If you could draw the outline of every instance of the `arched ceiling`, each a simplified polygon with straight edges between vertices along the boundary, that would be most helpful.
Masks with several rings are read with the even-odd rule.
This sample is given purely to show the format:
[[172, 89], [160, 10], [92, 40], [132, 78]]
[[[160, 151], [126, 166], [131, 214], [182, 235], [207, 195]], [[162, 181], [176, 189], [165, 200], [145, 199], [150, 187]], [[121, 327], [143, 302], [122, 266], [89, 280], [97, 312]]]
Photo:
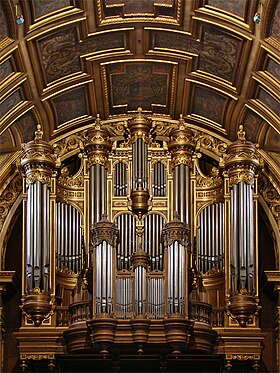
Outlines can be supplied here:
[[[229, 140], [234, 140], [239, 123], [244, 124], [248, 139], [259, 144], [273, 162], [280, 165], [280, 111], [279, 98], [280, 76], [280, 0], [261, 0], [261, 4], [255, 0], [36, 0], [0, 0], [0, 145], [2, 155], [21, 149], [21, 143], [33, 139], [36, 123], [40, 122], [43, 126], [46, 139], [59, 139], [67, 133], [73, 133], [89, 125], [98, 112], [103, 119], [133, 112], [140, 106], [147, 112], [177, 119], [181, 113], [187, 122], [195, 127], [210, 131]], [[258, 10], [261, 14], [261, 22], [257, 25], [252, 19]], [[24, 21], [23, 25], [16, 25], [16, 17], [19, 13], [23, 15]]]

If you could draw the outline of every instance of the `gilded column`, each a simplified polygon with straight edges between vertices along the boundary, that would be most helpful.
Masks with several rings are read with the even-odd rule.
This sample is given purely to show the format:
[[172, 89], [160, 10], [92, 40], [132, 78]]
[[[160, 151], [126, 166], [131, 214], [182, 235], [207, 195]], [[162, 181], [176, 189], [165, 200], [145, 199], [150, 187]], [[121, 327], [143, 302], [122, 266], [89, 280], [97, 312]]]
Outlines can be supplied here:
[[54, 230], [55, 224], [54, 220], [55, 204], [55, 159], [53, 147], [48, 143], [42, 139], [43, 133], [39, 124], [35, 133], [35, 139], [26, 144], [23, 149], [24, 153], [21, 162], [25, 177], [24, 184], [24, 249], [25, 256], [24, 261], [24, 286], [23, 290], [24, 296], [22, 309], [26, 316], [34, 321], [35, 326], [39, 326], [44, 319], [49, 316], [52, 306], [52, 299], [51, 297], [54, 293], [54, 270], [55, 234]]
[[229, 226], [227, 243], [228, 247], [228, 267], [230, 276], [228, 279], [228, 284], [230, 292], [229, 305], [229, 310], [232, 316], [237, 319], [240, 325], [244, 327], [249, 319], [258, 310], [256, 300], [258, 291], [257, 286], [257, 228], [257, 184], [256, 175], [259, 165], [259, 161], [256, 148], [254, 144], [246, 140], [242, 124], [238, 132], [238, 140], [233, 143], [228, 147], [225, 162], [226, 175], [227, 181], [226, 186], [229, 197], [229, 202], [227, 205], [227, 213]]

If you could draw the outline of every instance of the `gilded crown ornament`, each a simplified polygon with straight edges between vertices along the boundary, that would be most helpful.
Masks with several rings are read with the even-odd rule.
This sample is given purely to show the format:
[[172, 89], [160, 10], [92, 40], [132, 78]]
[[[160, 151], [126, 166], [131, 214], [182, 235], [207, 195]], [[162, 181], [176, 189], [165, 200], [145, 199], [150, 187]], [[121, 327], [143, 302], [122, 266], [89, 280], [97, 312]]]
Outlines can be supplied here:
[[259, 167], [259, 158], [256, 146], [251, 142], [246, 139], [246, 134], [243, 128], [243, 125], [240, 125], [237, 133], [238, 139], [230, 145], [228, 146], [225, 159], [225, 169], [228, 171], [230, 187], [243, 181], [249, 184], [253, 184], [255, 175]]
[[192, 155], [195, 148], [194, 135], [192, 131], [188, 128], [181, 113], [179, 122], [178, 127], [172, 129], [170, 133], [170, 139], [168, 145], [169, 150], [171, 153], [171, 164], [173, 168], [181, 164], [187, 165], [188, 167], [192, 168]]
[[110, 139], [110, 135], [109, 131], [105, 128], [103, 128], [101, 122], [99, 114], [98, 114], [95, 122], [93, 128], [89, 129], [86, 134], [86, 142], [84, 147], [88, 158], [89, 167], [90, 167], [96, 164], [100, 164], [106, 168], [108, 168], [108, 156], [110, 152], [112, 147], [112, 143]]
[[44, 184], [47, 184], [50, 188], [51, 184], [51, 178], [55, 169], [56, 163], [56, 158], [54, 154], [54, 150], [52, 146], [47, 142], [43, 140], [43, 132], [39, 123], [35, 132], [35, 138], [24, 146], [23, 149], [24, 154], [21, 161], [21, 165], [24, 171], [26, 178], [27, 184], [32, 184], [37, 181], [39, 181]]

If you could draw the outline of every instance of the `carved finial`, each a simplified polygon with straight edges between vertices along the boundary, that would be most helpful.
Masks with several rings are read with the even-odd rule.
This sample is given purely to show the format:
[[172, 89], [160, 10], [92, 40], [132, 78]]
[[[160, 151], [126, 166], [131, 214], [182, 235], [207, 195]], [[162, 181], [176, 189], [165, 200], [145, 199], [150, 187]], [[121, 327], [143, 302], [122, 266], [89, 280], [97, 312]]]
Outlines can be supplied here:
[[97, 114], [97, 115], [95, 123], [95, 127], [98, 129], [100, 129], [101, 122], [100, 115], [101, 114]]
[[242, 124], [240, 126], [239, 124], [239, 129], [237, 133], [238, 137], [238, 139], [242, 141], [246, 141], [245, 134], [246, 134], [244, 130], [242, 129], [244, 128]]
[[179, 123], [180, 130], [181, 129], [185, 129], [186, 125], [186, 124], [183, 118], [183, 114], [180, 114]]
[[104, 212], [101, 216], [101, 220], [99, 221], [108, 221], [108, 215], [105, 213]]
[[142, 108], [140, 107], [138, 107], [137, 112], [138, 110], [138, 115], [141, 116], [142, 114]]
[[174, 212], [173, 221], [180, 221], [179, 215], [177, 211]]
[[35, 132], [35, 140], [37, 140], [42, 139], [43, 133], [43, 131], [41, 129], [41, 125], [39, 124], [37, 124], [37, 130]]

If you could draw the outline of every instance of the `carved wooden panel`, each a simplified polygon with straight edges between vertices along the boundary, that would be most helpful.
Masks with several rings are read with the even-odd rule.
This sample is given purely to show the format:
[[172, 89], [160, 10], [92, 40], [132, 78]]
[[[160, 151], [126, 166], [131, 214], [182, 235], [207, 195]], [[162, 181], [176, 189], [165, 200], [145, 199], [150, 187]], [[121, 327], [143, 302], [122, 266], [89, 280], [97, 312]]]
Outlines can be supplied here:
[[113, 63], [105, 66], [104, 83], [107, 88], [109, 99], [108, 106], [110, 114], [118, 114], [122, 112], [136, 111], [139, 106], [145, 110], [154, 112], [155, 113], [170, 114], [172, 110], [172, 99], [174, 94], [172, 90], [175, 78], [175, 65], [158, 62], [133, 62], [125, 62]]

